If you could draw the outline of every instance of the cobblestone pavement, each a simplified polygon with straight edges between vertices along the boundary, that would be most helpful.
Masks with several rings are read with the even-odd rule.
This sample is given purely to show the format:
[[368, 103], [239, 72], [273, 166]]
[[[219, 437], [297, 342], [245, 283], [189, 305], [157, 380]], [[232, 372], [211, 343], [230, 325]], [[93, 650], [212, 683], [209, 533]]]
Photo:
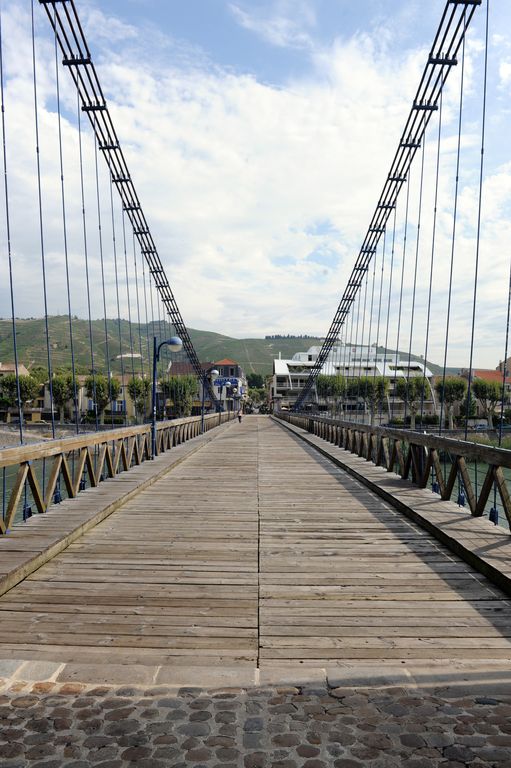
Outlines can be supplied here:
[[45, 682], [31, 683], [4, 681], [0, 688], [0, 767], [5, 768], [122, 768], [136, 764], [137, 768], [253, 768], [356, 768], [360, 767], [453, 768], [493, 766], [511, 767], [511, 690], [508, 695], [448, 696], [437, 690], [427, 691], [399, 688], [372, 689], [286, 687], [206, 690], [163, 686], [149, 689]]

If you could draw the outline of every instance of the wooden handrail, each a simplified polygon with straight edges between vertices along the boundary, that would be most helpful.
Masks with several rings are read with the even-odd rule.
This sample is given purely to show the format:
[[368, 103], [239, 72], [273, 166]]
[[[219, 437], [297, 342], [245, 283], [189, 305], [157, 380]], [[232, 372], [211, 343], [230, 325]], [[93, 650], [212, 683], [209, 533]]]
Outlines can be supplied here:
[[[0, 468], [16, 465], [23, 461], [30, 461], [48, 457], [64, 452], [78, 450], [83, 447], [100, 445], [109, 441], [123, 439], [137, 435], [150, 434], [151, 424], [145, 424], [113, 429], [106, 429], [96, 432], [86, 432], [71, 437], [44, 441], [8, 448], [0, 449]], [[156, 429], [160, 431], [186, 424], [200, 422], [200, 417], [196, 416], [157, 422]], [[205, 420], [218, 420], [218, 414], [210, 414], [205, 416]]]

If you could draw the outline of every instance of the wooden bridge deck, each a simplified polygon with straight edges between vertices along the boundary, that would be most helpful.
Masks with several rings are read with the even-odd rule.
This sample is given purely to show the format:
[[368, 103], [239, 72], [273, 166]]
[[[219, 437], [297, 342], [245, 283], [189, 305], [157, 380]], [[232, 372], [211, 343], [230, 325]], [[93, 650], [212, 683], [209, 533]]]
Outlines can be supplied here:
[[234, 424], [147, 489], [0, 598], [0, 659], [19, 658], [81, 663], [159, 665], [267, 667], [303, 664], [314, 668], [352, 662], [372, 664], [511, 662], [511, 601], [487, 580], [341, 470], [267, 417], [246, 417], [241, 425]]

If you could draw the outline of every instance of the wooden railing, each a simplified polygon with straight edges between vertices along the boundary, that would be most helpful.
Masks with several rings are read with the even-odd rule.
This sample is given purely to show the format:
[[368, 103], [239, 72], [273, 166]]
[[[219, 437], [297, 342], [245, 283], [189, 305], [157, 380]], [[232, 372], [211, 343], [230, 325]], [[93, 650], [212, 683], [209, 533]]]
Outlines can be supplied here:
[[[140, 464], [151, 457], [151, 425], [141, 425], [78, 435], [73, 437], [29, 444], [0, 450], [0, 477], [2, 496], [2, 513], [0, 517], [0, 535], [5, 534], [15, 520], [23, 519], [32, 514], [32, 503], [38, 513], [44, 513], [52, 504], [57, 503], [65, 497], [74, 498], [87, 487], [97, 487], [104, 479], [109, 478]], [[162, 454], [175, 446], [199, 435], [201, 431], [201, 418], [198, 416], [157, 423], [156, 442], [156, 454]], [[234, 413], [224, 413], [205, 415], [204, 432], [234, 418]]]
[[[466, 499], [472, 516], [480, 516], [491, 511], [488, 507], [496, 508], [495, 501], [497, 494], [511, 530], [511, 498], [508, 490], [505, 470], [511, 470], [511, 451], [504, 449], [422, 432], [342, 421], [319, 416], [286, 412], [274, 413], [277, 418], [301, 428], [392, 472], [422, 488], [430, 487], [444, 500], [450, 500], [454, 491], [458, 491], [458, 503], [464, 504]], [[493, 511], [493, 522], [498, 518], [498, 512]], [[478, 483], [478, 469], [482, 480]]]

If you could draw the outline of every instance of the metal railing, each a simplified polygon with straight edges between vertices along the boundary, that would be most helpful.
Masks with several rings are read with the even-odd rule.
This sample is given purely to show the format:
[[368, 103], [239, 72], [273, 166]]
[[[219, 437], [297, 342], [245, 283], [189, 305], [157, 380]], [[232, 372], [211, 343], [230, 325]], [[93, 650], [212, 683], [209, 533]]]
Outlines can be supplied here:
[[[31, 517], [34, 512], [43, 513], [52, 505], [60, 503], [64, 498], [75, 498], [79, 492], [89, 487], [96, 487], [104, 480], [134, 467], [151, 458], [151, 425], [147, 424], [85, 434], [73, 437], [28, 444], [0, 450], [0, 477], [2, 496], [1, 502], [0, 535], [6, 534], [13, 523]], [[157, 423], [156, 456], [201, 434], [201, 416], [196, 416]], [[234, 418], [234, 413], [223, 412], [205, 416], [204, 432]]]
[[273, 414], [278, 418], [317, 436], [399, 476], [421, 488], [429, 487], [444, 500], [450, 500], [456, 493], [458, 505], [463, 506], [467, 503], [472, 515], [476, 517], [487, 515], [492, 522], [497, 523], [499, 518], [498, 498], [508, 524], [511, 530], [511, 497], [508, 490], [508, 483], [511, 479], [511, 451], [504, 449], [422, 432], [396, 428], [373, 426], [301, 413], [281, 412]]

